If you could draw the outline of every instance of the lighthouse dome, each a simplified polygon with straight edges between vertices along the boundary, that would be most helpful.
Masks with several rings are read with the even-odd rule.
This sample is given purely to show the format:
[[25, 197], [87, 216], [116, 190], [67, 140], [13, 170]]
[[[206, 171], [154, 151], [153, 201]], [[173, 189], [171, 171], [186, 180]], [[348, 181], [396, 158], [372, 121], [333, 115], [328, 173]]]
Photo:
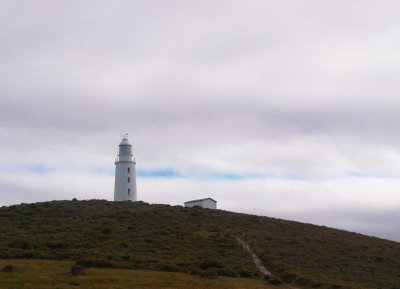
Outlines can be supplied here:
[[121, 143], [119, 144], [120, 146], [123, 145], [131, 145], [129, 142], [129, 141], [127, 137], [123, 137]]
[[119, 145], [119, 156], [125, 155], [132, 156], [132, 146], [129, 142], [127, 137], [125, 135]]

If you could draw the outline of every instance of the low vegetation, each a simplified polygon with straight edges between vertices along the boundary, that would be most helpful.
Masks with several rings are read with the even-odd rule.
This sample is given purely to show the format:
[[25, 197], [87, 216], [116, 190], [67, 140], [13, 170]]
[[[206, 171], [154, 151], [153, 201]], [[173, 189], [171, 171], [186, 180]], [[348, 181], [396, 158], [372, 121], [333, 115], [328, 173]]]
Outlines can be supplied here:
[[191, 209], [161, 205], [150, 205], [143, 203], [95, 201], [60, 201], [21, 205], [1, 208], [0, 213], [2, 219], [0, 234], [0, 258], [20, 258], [66, 260], [78, 260], [79, 264], [87, 267], [140, 269], [189, 273], [203, 276], [258, 277], [259, 273], [250, 257], [237, 242], [234, 235], [217, 227], [210, 229], [209, 224], [200, 224], [199, 219], [203, 213], [203, 209]]
[[[83, 278], [87, 272], [110, 268], [189, 273], [195, 278], [211, 279], [220, 276], [240, 278], [259, 278], [262, 284], [275, 283], [288, 283], [298, 288], [400, 288], [400, 243], [394, 242], [329, 228], [294, 222], [216, 210], [163, 205], [151, 205], [141, 202], [110, 202], [98, 200], [89, 201], [57, 201], [4, 207], [0, 208], [0, 259], [29, 259], [70, 260], [71, 264], [66, 272], [77, 278]], [[273, 279], [261, 276], [248, 253], [237, 243], [237, 238], [246, 241], [268, 269], [274, 274]]]
[[121, 289], [144, 288], [158, 288], [181, 289], [193, 288], [206, 289], [219, 289], [223, 288], [238, 289], [289, 289], [289, 287], [268, 285], [266, 282], [257, 279], [243, 278], [220, 277], [214, 278], [205, 278], [188, 274], [172, 272], [165, 272], [125, 269], [113, 269], [91, 268], [87, 269], [84, 274], [74, 275], [69, 273], [69, 269], [73, 265], [73, 261], [37, 260], [12, 259], [10, 260], [0, 260], [0, 266], [3, 267], [7, 264], [11, 264], [15, 269], [12, 274], [0, 272], [0, 288], [15, 289], [27, 288], [34, 289], [48, 289], [52, 288], [65, 289]]

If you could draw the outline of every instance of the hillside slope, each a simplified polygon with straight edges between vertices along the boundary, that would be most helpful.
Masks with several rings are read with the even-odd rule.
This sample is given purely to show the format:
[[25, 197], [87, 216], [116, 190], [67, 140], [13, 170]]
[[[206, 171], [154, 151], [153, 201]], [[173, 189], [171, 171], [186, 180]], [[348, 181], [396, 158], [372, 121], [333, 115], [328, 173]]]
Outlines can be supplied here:
[[87, 267], [145, 269], [189, 273], [204, 276], [261, 277], [250, 256], [237, 241], [238, 237], [247, 242], [270, 271], [284, 281], [294, 284], [298, 287], [329, 288], [400, 288], [400, 243], [365, 236], [358, 234], [318, 226], [230, 212], [197, 208], [184, 208], [180, 206], [152, 205], [140, 202], [110, 202], [99, 200], [89, 201], [57, 201], [13, 206], [0, 208], [0, 259], [25, 258], [67, 260], [78, 260]]

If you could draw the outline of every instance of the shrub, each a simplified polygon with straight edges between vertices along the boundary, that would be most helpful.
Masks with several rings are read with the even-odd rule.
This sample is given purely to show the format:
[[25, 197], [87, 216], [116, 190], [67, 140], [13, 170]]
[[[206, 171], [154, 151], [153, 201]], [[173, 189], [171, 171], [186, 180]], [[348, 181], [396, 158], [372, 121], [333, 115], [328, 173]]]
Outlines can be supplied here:
[[34, 258], [34, 256], [35, 256], [33, 252], [29, 251], [26, 251], [24, 252], [17, 257], [22, 258], [29, 259]]
[[107, 235], [111, 234], [112, 230], [110, 228], [106, 228], [102, 230], [102, 233], [106, 235]]
[[268, 281], [271, 280], [272, 276], [271, 278], [271, 275], [264, 275], [263, 278], [264, 281]]
[[283, 283], [278, 279], [274, 278], [270, 280], [269, 279], [268, 284], [273, 285], [280, 285]]
[[115, 266], [112, 262], [102, 259], [85, 259], [77, 262], [78, 265], [82, 265], [89, 268], [89, 267], [100, 268], [115, 268]]
[[238, 275], [235, 271], [231, 270], [223, 269], [216, 269], [217, 274], [220, 276], [234, 277], [238, 277]]
[[206, 259], [200, 263], [200, 267], [201, 269], [218, 268], [223, 268], [223, 266], [221, 262], [217, 260], [210, 259]]
[[248, 278], [252, 275], [251, 274], [248, 270], [242, 270], [239, 272], [241, 277]]
[[18, 237], [13, 237], [9, 243], [8, 242], [8, 247], [13, 248], [29, 249], [31, 247], [30, 244], [29, 240], [27, 237], [17, 236]]
[[312, 283], [311, 281], [310, 287], [315, 288], [320, 288], [323, 284], [322, 283], [317, 281], [313, 281]]
[[2, 270], [2, 272], [12, 273], [14, 271], [14, 267], [11, 265], [5, 265]]
[[281, 276], [281, 277], [283, 281], [288, 282], [289, 282], [289, 283], [294, 281], [296, 278], [296, 274], [292, 273], [286, 273]]
[[202, 271], [200, 274], [200, 277], [207, 278], [214, 278], [218, 277], [218, 276], [217, 272], [213, 269], [209, 269], [209, 270]]
[[177, 272], [179, 271], [179, 267], [173, 264], [163, 264], [165, 265], [162, 265], [158, 268], [162, 271], [171, 272]]
[[201, 275], [201, 271], [196, 268], [192, 268], [194, 269], [190, 270], [189, 274], [194, 275]]
[[71, 273], [73, 276], [84, 275], [87, 268], [86, 266], [79, 264], [74, 264], [71, 268]]
[[64, 244], [60, 242], [46, 242], [46, 246], [51, 249], [59, 249], [67, 247], [64, 245], [66, 244]]
[[297, 278], [295, 284], [296, 282], [296, 285], [304, 286], [308, 285], [311, 281], [309, 278], [299, 277], [301, 278]]

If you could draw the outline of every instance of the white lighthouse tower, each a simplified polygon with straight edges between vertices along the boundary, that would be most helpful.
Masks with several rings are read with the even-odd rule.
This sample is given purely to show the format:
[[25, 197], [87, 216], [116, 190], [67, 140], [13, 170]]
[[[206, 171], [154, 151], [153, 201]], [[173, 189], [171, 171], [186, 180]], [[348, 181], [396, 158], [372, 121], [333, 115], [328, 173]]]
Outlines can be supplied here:
[[115, 163], [116, 167], [115, 176], [114, 201], [137, 201], [136, 173], [136, 167], [135, 169], [136, 162], [132, 152], [132, 145], [129, 143], [127, 134], [124, 135], [120, 144], [119, 145], [119, 153], [116, 159]]

